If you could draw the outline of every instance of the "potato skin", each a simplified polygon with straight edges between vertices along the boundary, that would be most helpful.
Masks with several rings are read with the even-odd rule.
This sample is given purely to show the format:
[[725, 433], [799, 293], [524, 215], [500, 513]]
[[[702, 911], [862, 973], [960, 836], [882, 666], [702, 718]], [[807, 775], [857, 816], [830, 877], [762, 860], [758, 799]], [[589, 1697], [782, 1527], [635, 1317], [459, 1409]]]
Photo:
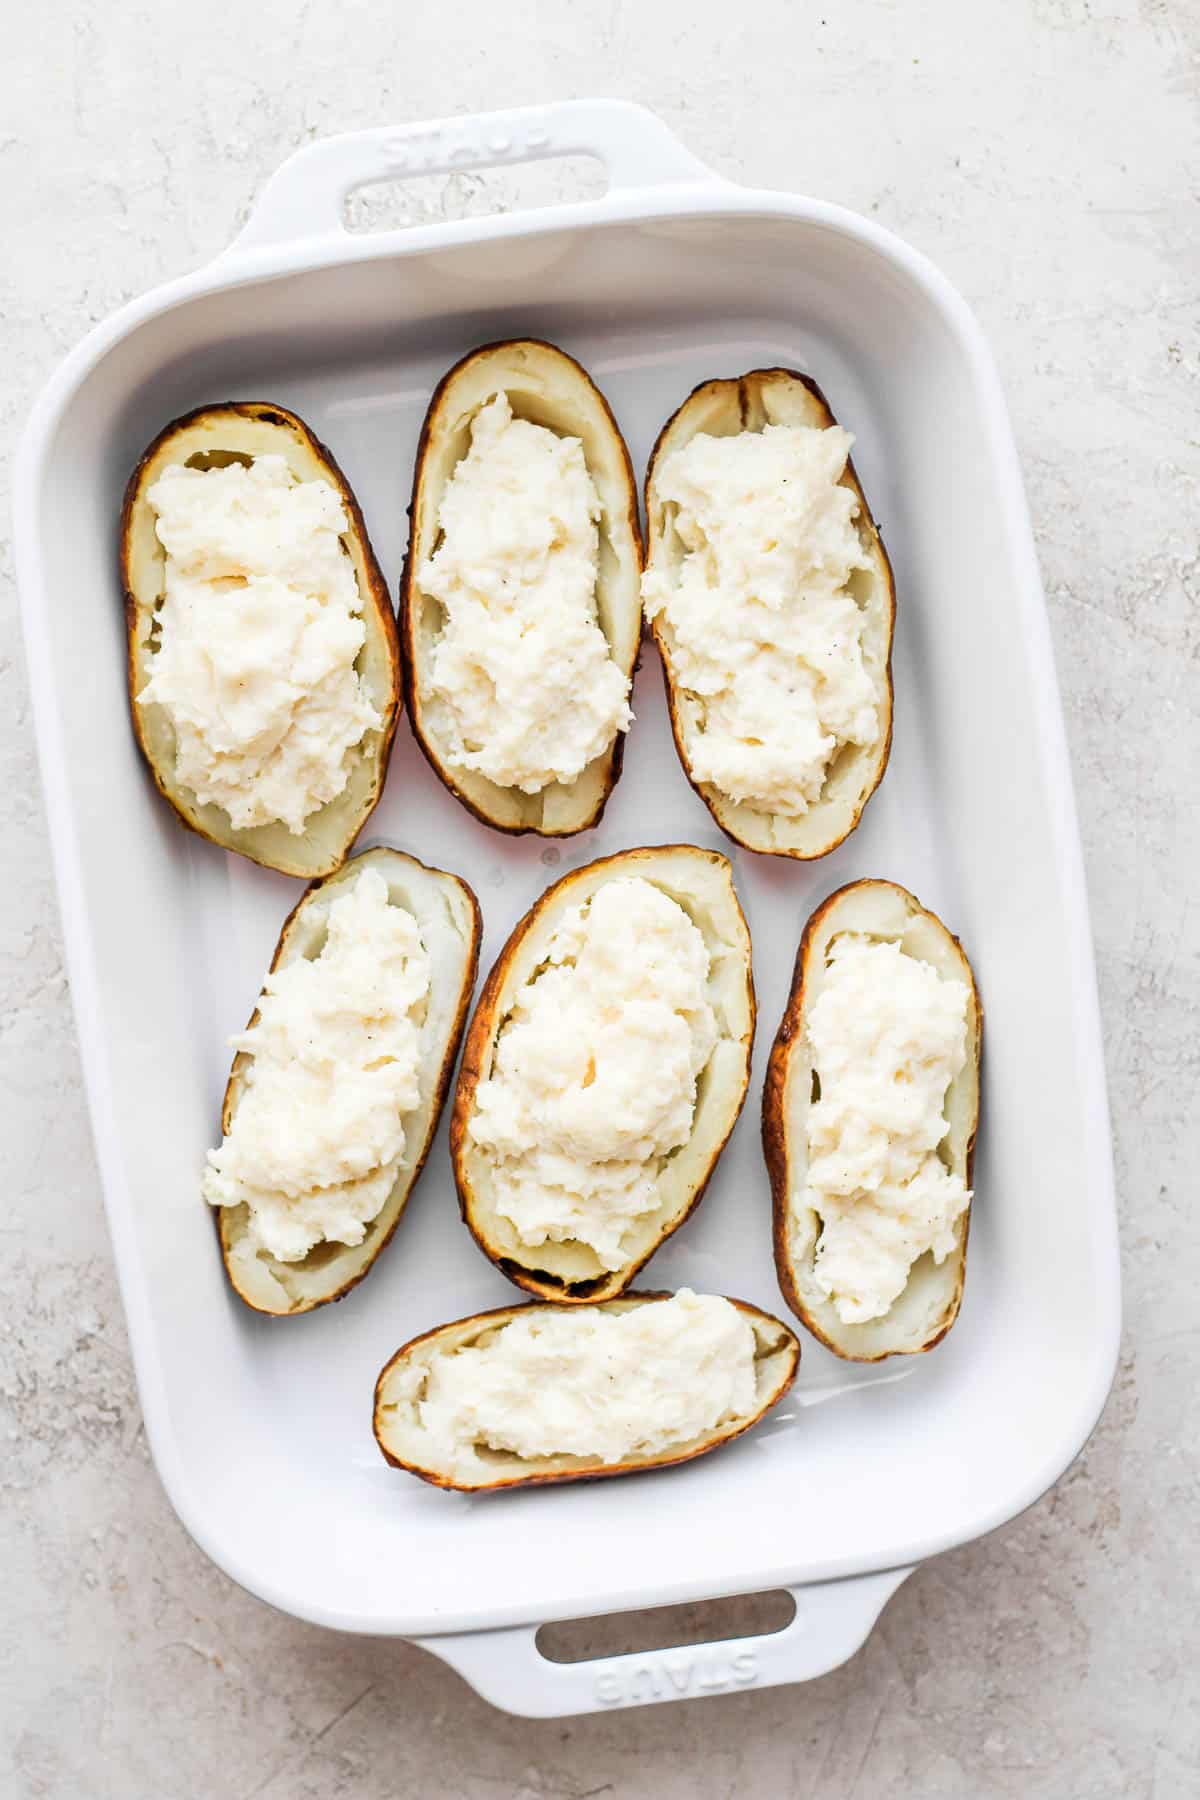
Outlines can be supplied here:
[[[261, 1305], [239, 1282], [235, 1263], [231, 1258], [232, 1245], [226, 1208], [212, 1208], [226, 1275], [242, 1302], [261, 1316], [275, 1319], [295, 1317], [343, 1299], [368, 1275], [394, 1235], [427, 1160], [446, 1101], [477, 975], [481, 934], [481, 913], [475, 892], [462, 879], [431, 868], [429, 872], [456, 883], [468, 905], [472, 924], [471, 940], [462, 990], [434, 1087], [433, 1110], [422, 1151], [414, 1167], [403, 1202], [362, 1268], [318, 1299], [307, 1300], [282, 1313]], [[331, 882], [344, 873], [347, 865], [310, 884], [285, 919], [266, 975], [271, 975], [280, 965], [299, 917], [309, 902]], [[221, 1117], [222, 1135], [229, 1133], [237, 1103], [239, 1074], [250, 1059], [245, 1052], [237, 1052], [223, 1094]], [[251, 1030], [260, 1020], [260, 1008], [257, 1003], [244, 1029]]]
[[[964, 1215], [956, 1285], [939, 1328], [927, 1340], [910, 1349], [896, 1348], [869, 1355], [852, 1353], [831, 1338], [806, 1305], [798, 1289], [788, 1242], [788, 1204], [789, 1164], [785, 1116], [789, 1053], [793, 1040], [800, 1035], [807, 998], [806, 986], [814, 940], [831, 912], [854, 893], [882, 886], [898, 891], [916, 911], [933, 920], [958, 949], [970, 974], [978, 1024], [974, 1062], [977, 1078], [981, 1059], [983, 1009], [973, 969], [960, 941], [941, 920], [899, 884], [866, 877], [839, 888], [817, 907], [806, 923], [797, 952], [788, 1000], [769, 1056], [762, 1098], [762, 1140], [772, 1199], [772, 1244], [779, 1289], [790, 1310], [819, 1342], [843, 1360], [872, 1364], [897, 1354], [924, 1354], [941, 1343], [958, 1317], [963, 1296], [972, 1207]], [[966, 1150], [966, 1185], [971, 1186], [978, 1126], [978, 1107]]]
[[[682, 1465], [735, 1440], [756, 1425], [784, 1394], [794, 1381], [801, 1353], [800, 1342], [784, 1322], [745, 1301], [725, 1295], [736, 1308], [752, 1320], [776, 1326], [784, 1335], [788, 1361], [785, 1375], [763, 1399], [751, 1416], [714, 1434], [710, 1439], [679, 1452], [557, 1472], [540, 1472], [502, 1477], [484, 1486], [459, 1483], [451, 1477], [400, 1458], [384, 1445], [381, 1423], [384, 1384], [395, 1365], [416, 1348], [456, 1326], [507, 1322], [540, 1304], [533, 1302], [488, 1310], [464, 1320], [432, 1328], [407, 1342], [388, 1360], [377, 1379], [374, 1392], [373, 1429], [379, 1450], [389, 1465], [414, 1475], [440, 1490], [478, 1494], [607, 1478]], [[626, 1304], [671, 1299], [669, 1290], [637, 1290], [620, 1296]]]
[[[387, 586], [370, 541], [360, 504], [332, 452], [297, 415], [274, 403], [226, 401], [195, 408], [168, 423], [143, 451], [126, 484], [119, 524], [119, 562], [125, 613], [127, 690], [134, 738], [158, 790], [185, 829], [262, 865], [305, 878], [317, 878], [337, 871], [382, 793], [402, 703], [400, 647], [395, 614]], [[392, 702], [385, 714], [375, 757], [377, 766], [370, 803], [355, 820], [338, 853], [315, 863], [298, 856], [287, 863], [258, 854], [233, 840], [211, 830], [184, 809], [148, 745], [137, 699], [137, 623], [139, 606], [131, 570], [132, 521], [148, 471], [160, 451], [199, 422], [224, 416], [271, 426], [299, 441], [324, 467], [325, 476], [337, 490], [362, 556], [373, 618], [390, 663]], [[337, 798], [325, 806], [337, 807]]]
[[[437, 778], [479, 822], [511, 836], [571, 837], [598, 825], [623, 767], [626, 733], [616, 733], [607, 778], [597, 804], [589, 814], [568, 827], [554, 828], [505, 820], [473, 800], [438, 753], [422, 725], [418, 678], [416, 565], [423, 547], [415, 544], [427, 454], [435, 434], [443, 427], [442, 411], [453, 384], [476, 365], [525, 345], [549, 353], [570, 367], [599, 403], [622, 455], [627, 479], [628, 499], [623, 524], [635, 546], [639, 572], [644, 564], [644, 544], [638, 505], [638, 490], [629, 451], [608, 401], [581, 363], [545, 338], [491, 340], [463, 356], [441, 378], [434, 390], [418, 438], [411, 499], [408, 508], [409, 536], [400, 583], [399, 622], [403, 690], [410, 726], [418, 746]], [[631, 681], [640, 665], [640, 646], [630, 671]]]
[[[723, 832], [740, 847], [759, 853], [813, 862], [833, 851], [853, 833], [887, 770], [893, 738], [894, 708], [894, 683], [892, 670], [896, 600], [894, 574], [882, 536], [872, 514], [852, 460], [848, 458], [841, 484], [851, 487], [859, 501], [860, 517], [873, 537], [889, 594], [888, 652], [886, 665], [887, 719], [883, 740], [877, 751], [874, 777], [860, 798], [850, 822], [819, 849], [808, 850], [792, 847], [768, 847], [752, 842], [732, 824], [716, 790], [695, 778], [686, 750], [678, 700], [665, 636], [657, 620], [647, 626], [660, 654], [671, 729], [680, 765], [690, 786], [706, 806]], [[712, 391], [736, 385], [742, 424], [749, 418], [751, 394], [773, 380], [785, 379], [797, 382], [806, 389], [823, 413], [826, 427], [838, 423], [822, 390], [813, 378], [797, 370], [777, 366], [753, 370], [735, 379], [711, 379], [696, 386], [660, 429], [648, 462], [644, 484], [644, 499], [647, 522], [647, 564], [652, 563], [656, 540], [652, 503], [653, 482], [658, 459], [681, 415]]]
[[[496, 1029], [496, 1004], [524, 938], [579, 877], [616, 864], [636, 875], [639, 855], [656, 858], [667, 852], [701, 854], [694, 845], [677, 844], [615, 853], [570, 872], [551, 885], [516, 924], [483, 985], [466, 1035], [449, 1127], [450, 1153], [463, 1221], [485, 1256], [516, 1286], [544, 1301], [565, 1304], [592, 1305], [620, 1297], [664, 1241], [686, 1222], [703, 1198], [721, 1154], [744, 1105], [749, 1083], [749, 1061], [736, 1111], [724, 1136], [714, 1145], [703, 1177], [695, 1188], [685, 1212], [662, 1232], [646, 1251], [618, 1269], [588, 1282], [567, 1284], [546, 1273], [539, 1274], [502, 1253], [477, 1226], [472, 1201], [472, 1187], [466, 1157], [468, 1127], [487, 1054]], [[757, 1009], [752, 968], [747, 969], [751, 1049], [756, 1024]], [[744, 926], [745, 921], [735, 892], [734, 899]]]

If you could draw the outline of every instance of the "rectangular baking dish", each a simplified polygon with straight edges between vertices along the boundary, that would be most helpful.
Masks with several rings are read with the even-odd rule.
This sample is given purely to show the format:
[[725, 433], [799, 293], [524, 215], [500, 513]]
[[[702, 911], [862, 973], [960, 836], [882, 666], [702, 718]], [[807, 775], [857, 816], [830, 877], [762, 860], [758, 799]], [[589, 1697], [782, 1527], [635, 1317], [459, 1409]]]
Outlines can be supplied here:
[[[564, 1713], [815, 1676], [850, 1655], [912, 1565], [1008, 1521], [1061, 1475], [1091, 1432], [1115, 1369], [1119, 1298], [1109, 1134], [1085, 889], [1048, 628], [1014, 447], [991, 357], [965, 304], [927, 262], [877, 226], [826, 203], [726, 184], [701, 167], [649, 112], [618, 102], [579, 102], [427, 126], [367, 131], [304, 148], [275, 175], [238, 241], [212, 265], [127, 306], [70, 354], [39, 399], [21, 449], [15, 498], [18, 563], [35, 714], [91, 1115], [149, 1441], [170, 1500], [199, 1545], [232, 1577], [273, 1605], [331, 1628], [423, 1640], [498, 1704], [528, 1714]], [[750, 1101], [701, 1210], [647, 1271], [654, 1284], [732, 1292], [778, 1311], [757, 1120], [761, 1076], [804, 918], [835, 885], [866, 874], [904, 882], [961, 934], [976, 962], [989, 1019], [984, 1104], [966, 1303], [957, 1329], [935, 1354], [860, 1370], [805, 1339], [798, 1387], [762, 1429], [720, 1455], [668, 1474], [481, 1500], [441, 1494], [384, 1467], [369, 1432], [372, 1380], [399, 1343], [440, 1321], [514, 1298], [459, 1225], [443, 1135], [395, 1242], [347, 1303], [283, 1324], [252, 1318], [227, 1291], [197, 1175], [216, 1132], [228, 1034], [243, 1023], [296, 885], [184, 834], [151, 789], [128, 728], [114, 534], [122, 485], [140, 449], [166, 420], [205, 400], [267, 398], [297, 409], [343, 462], [393, 589], [401, 568], [414, 446], [431, 386], [453, 360], [478, 342], [516, 333], [549, 337], [583, 360], [610, 398], [640, 468], [661, 423], [698, 380], [777, 363], [814, 373], [857, 440], [854, 457], [897, 569], [896, 734], [890, 769], [859, 830], [823, 863], [786, 865], [731, 850], [683, 779], [670, 742], [656, 658], [646, 653], [624, 775], [598, 831], [560, 845], [502, 838], [474, 822], [433, 779], [402, 722], [387, 791], [367, 833], [466, 876], [484, 906], [484, 968], [519, 915], [554, 874], [623, 846], [686, 839], [731, 851], [754, 942], [761, 1024]], [[344, 196], [373, 179], [582, 153], [607, 165], [609, 190], [597, 201], [361, 238], [343, 230]], [[544, 1661], [533, 1639], [541, 1622], [780, 1586], [797, 1594], [796, 1618], [774, 1637], [564, 1667]]]

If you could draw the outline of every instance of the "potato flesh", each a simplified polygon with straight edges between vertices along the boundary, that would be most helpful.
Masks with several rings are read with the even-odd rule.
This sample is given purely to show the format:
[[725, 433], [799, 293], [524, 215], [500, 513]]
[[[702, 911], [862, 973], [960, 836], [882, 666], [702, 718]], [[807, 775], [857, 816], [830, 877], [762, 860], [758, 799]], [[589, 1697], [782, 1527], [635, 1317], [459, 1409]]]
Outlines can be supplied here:
[[[487, 1345], [506, 1324], [515, 1319], [564, 1315], [558, 1310], [534, 1303], [456, 1321], [418, 1338], [398, 1352], [384, 1368], [377, 1384], [374, 1422], [377, 1441], [387, 1460], [438, 1485], [476, 1492], [597, 1475], [612, 1475], [684, 1461], [712, 1450], [753, 1425], [782, 1396], [794, 1377], [800, 1349], [794, 1334], [778, 1320], [741, 1301], [728, 1301], [748, 1324], [754, 1338], [754, 1392], [750, 1410], [655, 1455], [636, 1452], [613, 1464], [596, 1457], [565, 1454], [526, 1457], [476, 1444], [466, 1446], [447, 1459], [421, 1423], [421, 1400], [436, 1367], [462, 1350]], [[669, 1295], [630, 1295], [604, 1303], [598, 1310], [608, 1317], [667, 1303]]]
[[335, 488], [328, 481], [295, 481], [283, 456], [271, 455], [205, 470], [171, 464], [146, 492], [165, 551], [164, 590], [149, 678], [137, 701], [164, 707], [176, 735], [175, 778], [203, 804], [219, 805], [238, 830], [282, 822], [295, 837], [310, 816], [341, 793], [349, 776], [349, 759], [368, 730], [378, 730], [382, 722], [355, 668], [366, 632], [353, 564], [342, 542], [350, 524]]
[[629, 727], [629, 673], [617, 665], [597, 620], [595, 594], [598, 572], [600, 502], [587, 468], [582, 443], [515, 416], [503, 391], [474, 415], [470, 449], [451, 474], [439, 504], [439, 544], [417, 572], [420, 589], [438, 601], [445, 614], [430, 668], [430, 711], [452, 767], [531, 795], [554, 783], [569, 785]]
[[628, 1260], [630, 1227], [661, 1204], [656, 1185], [664, 1157], [686, 1143], [694, 1124], [697, 1081], [716, 1047], [717, 1023], [707, 997], [710, 961], [702, 934], [675, 900], [645, 879], [614, 877], [581, 906], [567, 910], [547, 948], [546, 964], [513, 996], [499, 1040], [493, 1074], [478, 1088], [470, 1138], [496, 1161], [496, 1209], [527, 1252], [549, 1242], [578, 1242], [592, 1249], [605, 1269], [618, 1270]]
[[[298, 958], [316, 956], [326, 939], [328, 908], [365, 867], [379, 870], [387, 884], [390, 903], [408, 910], [418, 922], [430, 963], [430, 994], [422, 1025], [418, 1104], [405, 1119], [405, 1147], [390, 1194], [358, 1246], [321, 1245], [300, 1263], [285, 1263], [262, 1252], [248, 1230], [246, 1208], [223, 1208], [218, 1215], [223, 1253], [232, 1284], [249, 1306], [273, 1316], [304, 1312], [341, 1295], [367, 1272], [395, 1227], [419, 1173], [439, 1117], [474, 978], [479, 944], [478, 910], [470, 889], [456, 877], [427, 867], [403, 853], [380, 847], [354, 857], [336, 874], [310, 890], [285, 925], [273, 966], [281, 967]], [[222, 1124], [228, 1132], [244, 1091], [246, 1063], [241, 1055], [234, 1062], [226, 1093]]]
[[643, 578], [644, 609], [668, 642], [675, 681], [696, 702], [681, 714], [686, 750], [695, 779], [758, 811], [799, 818], [820, 800], [833, 758], [842, 745], [874, 746], [880, 733], [876, 686], [864, 663], [861, 639], [865, 616], [854, 601], [850, 579], [871, 566], [856, 524], [859, 498], [842, 480], [852, 440], [839, 426], [770, 425], [726, 437], [699, 433], [655, 465], [656, 494], [683, 548], [682, 560], [668, 575], [652, 566]]
[[943, 1111], [946, 1094], [965, 1064], [968, 989], [888, 941], [845, 932], [830, 942], [820, 991], [807, 1009], [806, 1027], [821, 1094], [808, 1110], [808, 1170], [805, 1188], [793, 1205], [816, 1212], [822, 1224], [814, 1262], [814, 1278], [846, 1324], [882, 1317], [903, 1290], [913, 1263], [928, 1252], [940, 1263], [957, 1248], [957, 1220], [971, 1199], [962, 1175], [945, 1167], [936, 1153], [949, 1128]]
[[269, 974], [255, 1025], [233, 1040], [246, 1059], [242, 1099], [221, 1146], [211, 1153], [202, 1191], [213, 1205], [246, 1205], [249, 1233], [263, 1251], [282, 1262], [298, 1262], [320, 1243], [360, 1244], [394, 1186], [405, 1148], [407, 1116], [419, 1105], [422, 1024], [430, 999], [431, 965], [416, 918], [407, 908], [391, 905], [383, 873], [368, 865], [327, 908], [328, 933], [317, 957], [297, 957]]
[[420, 1421], [440, 1460], [458, 1464], [475, 1447], [510, 1453], [524, 1460], [565, 1455], [592, 1457], [611, 1465], [633, 1456], [656, 1456], [753, 1410], [755, 1337], [746, 1319], [727, 1300], [683, 1290], [668, 1300], [614, 1315], [594, 1307], [554, 1313], [521, 1312], [484, 1342], [433, 1361], [427, 1373], [412, 1369], [397, 1393], [417, 1399]]
[[[687, 750], [704, 716], [704, 698], [690, 692], [673, 668], [669, 635], [656, 618], [650, 624], [663, 658], [674, 735], [684, 769], [721, 828], [739, 844], [759, 852], [808, 859], [826, 855], [853, 830], [885, 770], [890, 749], [892, 708], [891, 657], [895, 604], [890, 565], [854, 473], [848, 466], [843, 480], [859, 498], [858, 532], [868, 568], [852, 577], [853, 597], [863, 616], [861, 639], [863, 663], [877, 697], [878, 734], [871, 747], [847, 745], [830, 762], [820, 799], [801, 816], [769, 811], [735, 798], [696, 776]], [[722, 437], [777, 424], [827, 428], [836, 423], [824, 400], [806, 379], [787, 369], [755, 370], [739, 379], [710, 381], [695, 391], [668, 422], [655, 448], [646, 483], [648, 567], [670, 589], [677, 581], [686, 549], [674, 526], [673, 507], [665, 503], [657, 487], [656, 470], [699, 432]]]
[[[208, 839], [264, 865], [308, 880], [338, 869], [381, 792], [400, 702], [399, 659], [394, 620], [386, 588], [348, 486], [322, 448], [296, 416], [262, 402], [204, 408], [169, 427], [145, 454], [128, 487], [121, 534], [122, 575], [126, 593], [130, 689], [137, 737], [160, 791], [187, 825]], [[165, 583], [165, 556], [146, 493], [166, 468], [181, 461], [202, 469], [266, 455], [281, 455], [298, 482], [327, 480], [337, 487], [352, 523], [343, 543], [351, 559], [363, 607], [365, 640], [355, 665], [366, 696], [381, 719], [380, 729], [368, 731], [351, 760], [347, 782], [338, 796], [309, 817], [299, 838], [280, 823], [239, 830], [220, 806], [202, 804], [175, 778], [176, 736], [165, 708], [137, 699], [148, 681], [153, 661], [156, 618]]]
[[469, 449], [472, 420], [499, 391], [505, 393], [515, 416], [582, 443], [588, 471], [601, 501], [595, 597], [598, 622], [618, 668], [631, 677], [641, 639], [640, 573], [641, 545], [636, 496], [628, 453], [604, 400], [580, 366], [552, 346], [528, 339], [489, 346], [465, 358], [445, 379], [431, 405], [421, 442], [413, 497], [410, 548], [402, 592], [402, 627], [407, 657], [411, 717], [422, 748], [441, 779], [476, 815], [502, 830], [568, 835], [596, 824], [617, 773], [619, 739], [569, 783], [553, 782], [532, 795], [495, 783], [479, 772], [452, 767], [449, 742], [438, 729], [436, 707], [430, 708], [433, 661], [446, 616], [436, 597], [423, 591], [417, 574], [437, 545], [440, 502], [455, 469]]
[[794, 1310], [822, 1341], [848, 1359], [871, 1361], [893, 1354], [918, 1352], [937, 1342], [957, 1317], [964, 1276], [969, 1209], [959, 1217], [957, 1249], [939, 1264], [928, 1254], [914, 1263], [903, 1291], [883, 1317], [860, 1323], [845, 1323], [815, 1281], [813, 1267], [820, 1222], [816, 1212], [801, 1203], [807, 1176], [809, 1112], [813, 1093], [813, 1063], [804, 1028], [804, 1015], [821, 989], [829, 942], [842, 931], [893, 943], [971, 990], [967, 1018], [967, 1058], [946, 1095], [947, 1134], [941, 1150], [947, 1166], [969, 1183], [979, 1099], [978, 1077], [982, 1016], [971, 967], [960, 945], [938, 918], [895, 883], [866, 879], [837, 892], [816, 912], [805, 933], [801, 962], [781, 1034], [772, 1050], [764, 1096], [763, 1131], [775, 1203], [775, 1250], [781, 1284]]
[[[512, 1279], [549, 1298], [601, 1300], [621, 1292], [656, 1246], [684, 1220], [702, 1190], [741, 1108], [747, 1086], [755, 1016], [749, 935], [737, 898], [728, 861], [718, 853], [679, 845], [625, 852], [582, 868], [555, 885], [519, 926], [488, 981], [468, 1035], [451, 1134], [456, 1179], [468, 1224], [484, 1250]], [[694, 1125], [687, 1142], [667, 1160], [657, 1178], [660, 1205], [630, 1227], [628, 1261], [620, 1270], [608, 1271], [593, 1249], [578, 1241], [546, 1244], [535, 1250], [525, 1249], [496, 1210], [496, 1163], [471, 1141], [468, 1128], [477, 1085], [492, 1072], [497, 1035], [516, 995], [543, 962], [561, 913], [581, 903], [613, 876], [637, 876], [652, 882], [682, 907], [702, 935], [709, 955], [708, 997], [718, 1022], [718, 1040], [698, 1083]]]

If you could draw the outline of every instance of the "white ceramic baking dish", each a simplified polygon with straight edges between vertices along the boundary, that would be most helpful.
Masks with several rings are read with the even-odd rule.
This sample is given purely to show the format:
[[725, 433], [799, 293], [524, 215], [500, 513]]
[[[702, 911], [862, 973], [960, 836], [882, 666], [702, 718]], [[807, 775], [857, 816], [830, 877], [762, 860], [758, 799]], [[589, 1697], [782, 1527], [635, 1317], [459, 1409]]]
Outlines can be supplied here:
[[[216, 263], [125, 308], [71, 353], [40, 398], [21, 449], [16, 500], [18, 562], [36, 719], [88, 1095], [148, 1436], [169, 1497], [198, 1544], [235, 1579], [279, 1608], [334, 1628], [421, 1640], [500, 1706], [530, 1714], [565, 1713], [816, 1676], [851, 1654], [913, 1564], [1008, 1521], [1062, 1474], [1093, 1428], [1114, 1372], [1119, 1302], [1109, 1135], [1084, 882], [1048, 630], [1014, 448], [991, 358], [965, 305], [929, 264], [875, 225], [822, 202], [736, 188], [712, 176], [646, 111], [599, 101], [357, 134], [304, 148], [272, 178], [240, 239]], [[859, 831], [823, 863], [785, 865], [732, 852], [754, 939], [761, 1025], [751, 1100], [699, 1214], [652, 1263], [652, 1282], [729, 1291], [778, 1311], [756, 1114], [761, 1073], [804, 918], [835, 885], [866, 874], [898, 878], [960, 931], [976, 962], [988, 1012], [985, 1099], [965, 1307], [956, 1330], [935, 1354], [866, 1371], [839, 1363], [806, 1337], [798, 1386], [764, 1427], [726, 1452], [673, 1473], [481, 1500], [441, 1494], [383, 1466], [369, 1432], [372, 1379], [398, 1344], [434, 1323], [515, 1297], [461, 1227], [441, 1141], [395, 1242], [347, 1303], [283, 1324], [252, 1318], [227, 1291], [197, 1175], [216, 1128], [228, 1033], [242, 1025], [295, 885], [185, 835], [151, 789], [128, 730], [115, 550], [118, 498], [136, 454], [164, 421], [205, 400], [267, 397], [297, 409], [335, 450], [359, 496], [389, 579], [399, 578], [414, 444], [432, 384], [476, 342], [519, 332], [553, 338], [583, 360], [607, 392], [641, 467], [660, 423], [698, 380], [777, 362], [813, 372], [857, 439], [856, 462], [897, 568], [896, 735], [890, 770]], [[550, 876], [617, 847], [684, 838], [730, 850], [678, 771], [653, 654], [646, 655], [624, 775], [599, 831], [561, 846], [502, 838], [474, 822], [432, 778], [402, 723], [386, 796], [368, 832], [468, 877], [485, 910], [484, 966]], [[342, 229], [344, 195], [372, 179], [577, 153], [602, 159], [610, 187], [598, 201], [361, 238]], [[533, 1640], [540, 1622], [779, 1586], [797, 1593], [796, 1619], [774, 1637], [567, 1666], [546, 1662]]]

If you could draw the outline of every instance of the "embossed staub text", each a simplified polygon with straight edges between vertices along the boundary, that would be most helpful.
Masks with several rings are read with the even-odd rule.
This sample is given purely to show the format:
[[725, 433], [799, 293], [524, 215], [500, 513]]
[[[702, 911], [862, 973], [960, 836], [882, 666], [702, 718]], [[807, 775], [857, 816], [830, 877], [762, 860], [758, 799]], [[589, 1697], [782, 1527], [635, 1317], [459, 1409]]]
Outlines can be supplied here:
[[662, 1653], [652, 1658], [628, 1658], [598, 1667], [593, 1678], [595, 1700], [602, 1706], [635, 1705], [729, 1691], [753, 1685], [759, 1678], [757, 1655], [751, 1648], [729, 1653], [707, 1650], [690, 1655], [685, 1652]]
[[473, 129], [445, 126], [392, 132], [383, 139], [383, 154], [389, 169], [398, 176], [441, 169], [529, 159], [544, 154], [550, 147], [550, 133], [540, 127]]

